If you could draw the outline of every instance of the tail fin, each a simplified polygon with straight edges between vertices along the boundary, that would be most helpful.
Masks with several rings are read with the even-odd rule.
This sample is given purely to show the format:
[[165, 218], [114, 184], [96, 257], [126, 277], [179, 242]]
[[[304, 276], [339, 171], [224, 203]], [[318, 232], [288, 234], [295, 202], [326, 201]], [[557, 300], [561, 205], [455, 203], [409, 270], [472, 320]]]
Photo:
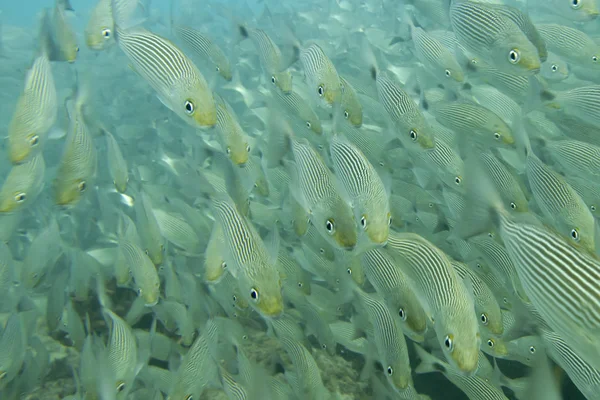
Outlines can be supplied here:
[[415, 368], [415, 372], [418, 374], [433, 372], [440, 372], [444, 373], [446, 371], [446, 367], [443, 362], [434, 356], [423, 349], [422, 347], [415, 343], [415, 349], [417, 354], [421, 361], [419, 365]]
[[361, 44], [361, 51], [362, 57], [364, 61], [368, 67], [370, 73], [371, 79], [376, 80], [379, 73], [379, 69], [376, 57], [365, 35]]

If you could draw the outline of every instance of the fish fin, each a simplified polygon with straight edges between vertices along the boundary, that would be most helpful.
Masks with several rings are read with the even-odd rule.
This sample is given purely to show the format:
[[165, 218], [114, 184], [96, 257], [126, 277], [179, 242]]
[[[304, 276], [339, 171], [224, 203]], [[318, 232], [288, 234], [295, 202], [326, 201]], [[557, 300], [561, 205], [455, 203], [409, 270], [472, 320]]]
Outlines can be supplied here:
[[367, 66], [370, 74], [371, 79], [375, 81], [379, 72], [379, 68], [376, 57], [368, 40], [366, 36], [364, 36], [361, 43], [361, 53], [362, 59]]
[[429, 353], [416, 343], [415, 342], [414, 347], [418, 357], [420, 360], [420, 364], [414, 369], [415, 373], [420, 374], [428, 373], [433, 372], [445, 372], [446, 368], [443, 362], [436, 357]]

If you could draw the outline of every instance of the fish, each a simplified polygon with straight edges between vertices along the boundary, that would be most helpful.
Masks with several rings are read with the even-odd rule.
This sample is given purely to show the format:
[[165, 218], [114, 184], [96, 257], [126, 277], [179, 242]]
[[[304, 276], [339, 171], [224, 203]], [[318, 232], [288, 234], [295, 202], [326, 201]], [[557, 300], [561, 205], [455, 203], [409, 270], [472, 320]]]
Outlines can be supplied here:
[[56, 122], [58, 110], [57, 93], [49, 59], [46, 53], [42, 52], [35, 60], [27, 74], [23, 91], [17, 101], [14, 113], [8, 127], [8, 157], [13, 164], [22, 163], [39, 149], [44, 144], [48, 132]]
[[507, 14], [507, 6], [503, 5], [499, 6], [473, 1], [453, 2], [449, 10], [451, 23], [457, 40], [469, 51], [495, 66], [499, 69], [517, 75], [531, 75], [539, 72], [541, 64], [539, 52], [518, 25]]
[[138, 345], [131, 329], [128, 324], [112, 311], [105, 308], [103, 312], [110, 327], [109, 341], [107, 347], [108, 353], [107, 355], [111, 369], [114, 373], [116, 381], [115, 392], [118, 398], [126, 398], [128, 393], [130, 393], [136, 373], [138, 360], [137, 355]]
[[271, 254], [251, 222], [239, 213], [231, 198], [225, 194], [216, 194], [212, 200], [212, 205], [216, 219], [220, 225], [223, 232], [224, 244], [224, 258], [228, 268], [237, 280], [244, 299], [248, 300], [252, 307], [262, 314], [268, 317], [277, 317], [282, 313], [284, 306], [281, 291], [281, 281], [279, 273], [274, 264], [276, 257]]
[[212, 62], [217, 73], [224, 79], [229, 82], [232, 81], [232, 70], [229, 60], [221, 48], [215, 43], [208, 36], [203, 34], [199, 31], [188, 26], [178, 24], [173, 26], [173, 29], [178, 38], [179, 38], [191, 49], [197, 54], [204, 58], [208, 59]]
[[306, 128], [318, 135], [323, 134], [323, 128], [320, 120], [318, 116], [307, 101], [298, 93], [295, 91], [285, 94], [280, 90], [272, 90], [273, 95], [275, 98], [278, 105], [281, 105], [286, 112], [302, 120]]
[[542, 1], [531, 2], [528, 5], [532, 11], [540, 9], [562, 17], [572, 21], [588, 21], [597, 18], [600, 12], [597, 5], [594, 1], [584, 0], [564, 1], [566, 0], [552, 0], [548, 2]]
[[241, 24], [236, 27], [242, 40], [248, 38], [252, 41], [259, 56], [262, 68], [269, 81], [285, 94], [289, 94], [293, 89], [292, 80], [292, 76], [290, 72], [286, 67], [281, 51], [277, 45], [266, 32], [260, 29], [251, 28], [245, 25]]
[[46, 53], [50, 61], [66, 61], [71, 64], [76, 61], [80, 49], [79, 48], [76, 36], [74, 31], [67, 20], [67, 18], [65, 4], [57, 0], [52, 11], [45, 9], [42, 18], [42, 27], [40, 31], [40, 40], [43, 51]]
[[127, 240], [124, 238], [120, 240], [119, 249], [122, 253], [126, 264], [133, 278], [135, 284], [138, 297], [143, 298], [147, 307], [152, 307], [158, 303], [160, 295], [160, 279], [154, 265], [146, 253], [135, 243]]
[[480, 338], [477, 319], [474, 310], [473, 301], [466, 288], [454, 270], [447, 256], [429, 241], [414, 233], [402, 233], [390, 232], [386, 248], [389, 254], [395, 259], [399, 259], [405, 267], [404, 271], [412, 282], [419, 297], [427, 305], [425, 309], [429, 316], [434, 322], [434, 327], [438, 341], [448, 361], [466, 375], [473, 375], [477, 368]]
[[600, 85], [594, 85], [592, 86], [582, 86], [564, 91], [552, 93], [548, 93], [548, 98], [544, 100], [542, 104], [544, 111], [553, 112], [560, 111], [567, 116], [580, 120], [595, 127], [600, 125], [600, 110], [597, 103], [600, 92]]
[[0, 337], [0, 346], [3, 350], [0, 357], [0, 388], [4, 389], [17, 375], [24, 361], [25, 357], [26, 343], [29, 333], [25, 331], [25, 326], [22, 315], [18, 313], [11, 313], [6, 322], [3, 328], [2, 334]]
[[45, 177], [46, 165], [42, 154], [38, 153], [23, 163], [13, 166], [7, 175], [5, 181], [0, 189], [0, 213], [6, 213], [16, 212], [33, 203], [43, 190], [45, 185]]
[[112, 8], [114, 6], [116, 10], [115, 13], [121, 16], [122, 20], [129, 20], [135, 12], [138, 4], [138, 0], [110, 0], [98, 0], [91, 12], [90, 17], [84, 31], [85, 40], [87, 47], [95, 51], [102, 51], [109, 48], [115, 44], [115, 25]]
[[329, 106], [341, 103], [343, 96], [343, 84], [334, 65], [325, 52], [318, 44], [314, 43], [306, 47], [297, 50], [299, 53], [299, 58], [309, 86], [314, 95], [314, 97]]
[[538, 24], [536, 27], [550, 51], [568, 60], [570, 64], [580, 65], [589, 68], [598, 68], [599, 63], [598, 59], [600, 56], [600, 46], [594, 42], [594, 40], [585, 33], [579, 30], [569, 26], [556, 24]]
[[111, 133], [105, 130], [104, 133], [106, 137], [107, 153], [107, 160], [109, 169], [109, 173], [112, 178], [115, 188], [121, 193], [125, 193], [129, 180], [128, 167], [127, 162], [125, 159], [117, 141]]
[[[209, 86], [201, 72], [189, 58], [172, 42], [139, 26], [122, 29], [118, 26], [119, 18], [125, 18], [120, 14], [116, 19], [115, 39], [121, 49], [129, 59], [134, 69], [155, 91], [160, 101], [189, 125], [199, 128], [208, 128], [213, 127], [217, 124], [216, 106], [214, 98]], [[113, 19], [116, 12], [113, 7]]]
[[74, 104], [70, 114], [70, 124], [66, 142], [53, 183], [55, 203], [62, 206], [74, 206], [78, 203], [93, 184], [95, 178], [97, 166], [97, 155], [94, 142], [85, 120], [83, 110], [87, 95], [83, 89], [76, 87]]
[[146, 254], [150, 259], [154, 265], [160, 265], [164, 259], [165, 248], [164, 239], [162, 235], [161, 230], [156, 217], [153, 211], [152, 201], [146, 192], [141, 192], [138, 197], [138, 201], [134, 205], [136, 220], [136, 225], [141, 247]]
[[356, 220], [360, 221], [360, 226], [372, 243], [376, 245], [383, 245], [387, 240], [391, 223], [391, 215], [389, 203], [389, 196], [379, 175], [375, 169], [360, 150], [342, 135], [334, 135], [330, 141], [330, 152], [335, 172], [345, 190], [351, 199], [351, 203], [355, 213]]
[[217, 97], [217, 127], [220, 134], [219, 137], [223, 150], [234, 165], [238, 166], [243, 165], [249, 160], [251, 148], [249, 142], [249, 138], [241, 126], [235, 113], [229, 104], [221, 98]]
[[362, 126], [363, 118], [363, 108], [356, 91], [350, 83], [341, 76], [340, 77], [340, 81], [342, 85], [342, 94], [340, 108], [342, 110], [344, 119], [349, 121], [352, 126], [359, 128]]

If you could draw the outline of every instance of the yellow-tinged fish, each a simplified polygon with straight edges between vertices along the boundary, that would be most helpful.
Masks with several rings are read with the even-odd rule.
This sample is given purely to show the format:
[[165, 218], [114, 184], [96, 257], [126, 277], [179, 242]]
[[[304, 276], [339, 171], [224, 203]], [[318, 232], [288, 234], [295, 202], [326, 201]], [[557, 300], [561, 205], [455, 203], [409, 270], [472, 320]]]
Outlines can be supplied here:
[[391, 215], [388, 194], [380, 177], [375, 169], [360, 150], [343, 136], [338, 134], [333, 137], [330, 142], [330, 150], [335, 172], [350, 198], [351, 203], [361, 227], [373, 244], [382, 246], [387, 240], [391, 219]]
[[150, 198], [145, 192], [142, 192], [135, 203], [136, 219], [140, 239], [142, 247], [155, 265], [160, 265], [163, 261], [165, 249], [164, 243], [164, 239], [161, 232], [156, 218], [153, 212], [152, 205]]
[[361, 127], [363, 119], [363, 108], [360, 102], [356, 91], [350, 83], [340, 76], [340, 80], [342, 87], [341, 108], [344, 118], [350, 122], [354, 127]]
[[108, 360], [115, 377], [115, 393], [118, 399], [125, 399], [132, 389], [134, 379], [137, 372], [138, 354], [138, 345], [133, 332], [127, 322], [110, 310], [105, 308], [103, 311], [110, 327], [110, 331], [107, 349], [108, 353]]
[[453, 268], [449, 259], [444, 252], [422, 237], [413, 233], [400, 233], [390, 232], [387, 245], [388, 253], [403, 263], [405, 272], [415, 285], [415, 291], [424, 303], [426, 310], [433, 321], [436, 335], [446, 358], [457, 369], [468, 375], [473, 375], [477, 369], [480, 343], [480, 335], [472, 298], [467, 289]]
[[53, 183], [54, 191], [54, 200], [58, 205], [69, 206], [75, 205], [81, 199], [84, 194], [91, 186], [96, 173], [97, 163], [97, 157], [93, 139], [88, 129], [84, 120], [83, 110], [84, 104], [84, 95], [78, 91], [70, 115], [71, 120], [64, 151], [57, 170], [56, 176]]
[[[93, 50], [100, 51], [112, 46], [115, 42], [114, 34], [115, 26], [112, 9], [113, 5], [111, 0], [98, 0], [92, 11], [84, 32], [87, 46]], [[116, 14], [121, 15], [122, 20], [128, 20], [136, 10], [139, 0], [114, 0], [114, 4], [116, 8]]]
[[44, 10], [44, 15], [42, 21], [42, 28], [40, 33], [41, 37], [42, 47], [51, 61], [66, 61], [71, 63], [76, 60], [79, 50], [75, 33], [67, 20], [65, 4], [59, 0], [57, 0], [51, 14], [48, 10]]
[[238, 119], [234, 111], [226, 101], [218, 96], [216, 96], [217, 127], [220, 134], [218, 137], [223, 150], [234, 165], [239, 166], [243, 166], [248, 160], [250, 156], [250, 152], [251, 148], [249, 142], [250, 140], [238, 121]]
[[112, 134], [104, 129], [104, 134], [106, 135], [107, 149], [107, 157], [109, 172], [115, 187], [120, 193], [124, 193], [126, 191], [129, 180], [128, 168], [127, 163], [122, 153], [118, 143]]
[[223, 231], [224, 243], [224, 259], [230, 272], [238, 280], [238, 285], [244, 296], [257, 311], [268, 317], [275, 317], [281, 315], [284, 306], [281, 291], [281, 282], [279, 273], [275, 265], [277, 254], [270, 254], [264, 242], [252, 224], [247, 218], [240, 214], [230, 197], [223, 193], [218, 193], [213, 196], [212, 205], [217, 222]]
[[173, 28], [176, 34], [181, 40], [185, 42], [188, 47], [198, 54], [210, 60], [215, 66], [216, 71], [227, 81], [232, 81], [232, 74], [229, 60], [219, 46], [218, 46], [210, 39], [207, 36], [196, 30], [187, 26], [175, 25]]
[[12, 163], [19, 163], [24, 161], [38, 148], [44, 143], [46, 134], [55, 123], [57, 116], [57, 94], [49, 60], [46, 54], [42, 53], [35, 60], [26, 77], [23, 92], [17, 101], [16, 108], [8, 128], [8, 157]]
[[303, 67], [310, 88], [317, 95], [319, 99], [324, 99], [326, 104], [330, 106], [334, 104], [342, 102], [342, 90], [343, 84], [334, 65], [321, 47], [316, 44], [312, 44], [307, 47], [299, 50], [299, 57]]
[[143, 298], [147, 307], [151, 307], [157, 304], [160, 296], [160, 279], [154, 265], [146, 253], [135, 243], [125, 239], [121, 239], [119, 246], [121, 252], [123, 253], [124, 259], [128, 266], [134, 281], [138, 295]]
[[[117, 14], [113, 8], [113, 18], [115, 18], [115, 39], [132, 64], [136, 72], [152, 86], [161, 102], [189, 124], [200, 128], [213, 127], [217, 121], [215, 102], [211, 91], [203, 75], [189, 58], [172, 42], [141, 27], [134, 27], [123, 29], [118, 25], [123, 16]], [[113, 4], [118, 0], [110, 0]]]
[[8, 174], [4, 183], [0, 191], [0, 212], [14, 212], [31, 203], [35, 200], [42, 190], [44, 186], [45, 170], [45, 163], [42, 154], [38, 153], [24, 163], [13, 166]]
[[262, 68], [265, 73], [272, 84], [278, 87], [283, 93], [288, 94], [292, 91], [292, 77], [290, 71], [286, 69], [280, 49], [273, 41], [266, 32], [260, 29], [254, 29], [244, 25], [238, 25], [238, 32], [243, 39], [248, 38], [252, 41], [260, 57]]

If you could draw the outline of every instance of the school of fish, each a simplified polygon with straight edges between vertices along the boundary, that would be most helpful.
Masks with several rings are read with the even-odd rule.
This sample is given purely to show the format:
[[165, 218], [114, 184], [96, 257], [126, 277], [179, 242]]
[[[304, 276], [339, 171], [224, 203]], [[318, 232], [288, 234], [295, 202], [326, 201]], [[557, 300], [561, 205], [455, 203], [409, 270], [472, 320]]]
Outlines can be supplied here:
[[[0, 154], [0, 399], [138, 400], [261, 399], [285, 400], [408, 399], [531, 400], [576, 399], [600, 400], [600, 154], [600, 0], [336, 0], [301, 2], [192, 0], [147, 1], [137, 0], [48, 1], [28, 30], [0, 15], [0, 127], [5, 138]], [[9, 2], [1, 7], [24, 7], [23, 3]], [[60, 395], [43, 397], [58, 386]]]

